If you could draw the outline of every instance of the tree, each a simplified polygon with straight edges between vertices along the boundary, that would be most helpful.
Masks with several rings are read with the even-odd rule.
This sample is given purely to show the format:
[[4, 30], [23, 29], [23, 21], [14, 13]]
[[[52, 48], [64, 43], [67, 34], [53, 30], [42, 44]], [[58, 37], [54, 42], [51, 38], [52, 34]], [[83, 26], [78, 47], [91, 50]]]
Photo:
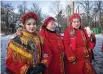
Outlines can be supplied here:
[[[1, 2], [1, 20], [3, 23], [4, 21], [8, 30], [9, 28], [11, 23], [12, 13], [14, 10], [13, 6], [11, 4], [7, 3], [7, 4], [3, 2]], [[1, 23], [1, 25], [2, 25], [2, 24]]]
[[103, 26], [102, 21], [102, 2], [100, 0], [99, 3], [98, 7], [100, 8], [99, 13], [99, 25], [101, 29], [102, 31], [103, 29], [103, 28], [102, 24]]
[[62, 26], [62, 20], [64, 16], [63, 13], [62, 7], [60, 3], [60, 1], [55, 1], [51, 3], [50, 10], [55, 16], [57, 19], [58, 26], [60, 33], [61, 31], [60, 27]]
[[19, 18], [22, 18], [20, 17], [28, 11], [27, 5], [25, 1], [23, 1], [22, 4], [21, 4], [17, 6], [18, 8], [19, 14]]
[[14, 33], [15, 31], [15, 24], [18, 20], [18, 17], [16, 13], [14, 13], [14, 9], [11, 3], [5, 3], [3, 0], [1, 3], [1, 20], [2, 24], [1, 22], [1, 28], [3, 31], [10, 32]]
[[[99, 2], [97, 1], [92, 2], [90, 1], [77, 1], [77, 3], [83, 7], [84, 11], [84, 12], [86, 15], [88, 25], [91, 27], [91, 25], [90, 25], [92, 21], [97, 15], [100, 9], [99, 4]], [[95, 11], [93, 10], [95, 7]]]
[[72, 14], [72, 9], [70, 5], [67, 5], [66, 9], [67, 21], [67, 25], [71, 24], [69, 23], [68, 20]]

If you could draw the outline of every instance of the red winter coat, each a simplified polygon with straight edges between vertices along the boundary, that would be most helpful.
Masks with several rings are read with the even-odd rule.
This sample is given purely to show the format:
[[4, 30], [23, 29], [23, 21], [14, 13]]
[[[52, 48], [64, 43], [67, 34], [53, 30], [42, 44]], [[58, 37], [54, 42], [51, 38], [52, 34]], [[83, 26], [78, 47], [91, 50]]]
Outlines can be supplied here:
[[102, 49], [101, 47], [103, 53], [103, 41], [102, 43]]
[[62, 39], [60, 35], [61, 34], [56, 34], [56, 32], [53, 32], [48, 30], [44, 28], [43, 27], [40, 31], [40, 35], [42, 36], [44, 40], [43, 51], [43, 58], [42, 62], [45, 63], [46, 67], [47, 65], [47, 69], [45, 73], [46, 74], [64, 74], [64, 68], [63, 57], [64, 53], [63, 55], [64, 48]]
[[[36, 34], [31, 34], [26, 31], [23, 31], [23, 35], [20, 37], [17, 36], [10, 41], [8, 45], [7, 51], [6, 66], [6, 70], [8, 74], [26, 74], [27, 71], [29, 67], [34, 65], [40, 63], [41, 59], [41, 50], [42, 52], [39, 38], [41, 39], [41, 37], [39, 37], [39, 35], [35, 33]], [[34, 45], [36, 45], [34, 46], [38, 48], [36, 49], [38, 50], [34, 51], [31, 46]], [[30, 42], [30, 40], [31, 40], [34, 42], [30, 44], [29, 42]], [[34, 53], [37, 54], [37, 55], [34, 55]], [[34, 57], [36, 56], [36, 58]], [[34, 61], [35, 60], [37, 61]]]
[[[91, 34], [90, 38], [89, 36], [90, 43], [91, 53], [90, 51], [91, 57], [91, 63], [93, 58], [94, 60], [94, 54], [93, 50], [96, 44], [96, 39], [95, 34]], [[91, 39], [92, 39], [92, 40], [91, 41]]]
[[90, 41], [90, 48], [93, 49], [95, 47], [96, 43], [96, 39], [95, 34], [91, 34], [92, 39], [93, 37], [93, 41], [94, 42]]
[[[82, 26], [80, 29], [75, 29], [71, 26], [69, 26], [66, 30], [64, 34], [64, 41], [65, 49], [66, 57], [65, 62], [66, 66], [65, 64], [66, 68], [66, 74], [96, 74], [96, 73], [92, 66], [90, 62], [89, 54], [90, 50], [90, 43], [87, 35], [86, 32]], [[73, 62], [76, 61], [76, 62], [75, 64], [71, 63]]]

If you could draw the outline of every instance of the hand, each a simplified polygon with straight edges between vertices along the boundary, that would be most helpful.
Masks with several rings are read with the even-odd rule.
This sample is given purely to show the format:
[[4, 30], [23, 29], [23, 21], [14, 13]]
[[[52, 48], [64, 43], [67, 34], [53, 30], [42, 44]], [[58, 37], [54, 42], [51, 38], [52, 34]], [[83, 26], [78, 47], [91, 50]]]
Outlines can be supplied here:
[[47, 69], [46, 68], [45, 64], [41, 63], [37, 64], [36, 67], [37, 73], [43, 72]]
[[43, 73], [46, 69], [46, 68], [45, 64], [41, 63], [40, 63], [35, 66], [37, 67], [29, 67], [26, 74], [39, 74], [41, 71]]
[[73, 62], [72, 63], [72, 64], [76, 64], [76, 61], [75, 61]]
[[72, 64], [76, 64], [77, 63], [77, 59], [75, 59], [72, 63]]
[[26, 73], [27, 74], [37, 74], [36, 67], [29, 67]]
[[93, 32], [92, 33], [92, 29], [91, 31], [89, 27], [84, 28], [86, 29], [88, 36], [89, 38]]

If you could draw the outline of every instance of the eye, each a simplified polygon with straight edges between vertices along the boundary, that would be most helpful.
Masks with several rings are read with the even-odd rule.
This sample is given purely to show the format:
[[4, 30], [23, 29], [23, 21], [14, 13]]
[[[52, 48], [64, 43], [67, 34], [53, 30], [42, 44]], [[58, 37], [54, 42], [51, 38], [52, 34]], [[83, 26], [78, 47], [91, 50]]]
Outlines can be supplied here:
[[78, 24], [80, 21], [77, 21]]
[[73, 21], [73, 23], [76, 23], [76, 21]]
[[31, 25], [29, 22], [27, 25]]
[[34, 22], [33, 25], [36, 25], [36, 22]]

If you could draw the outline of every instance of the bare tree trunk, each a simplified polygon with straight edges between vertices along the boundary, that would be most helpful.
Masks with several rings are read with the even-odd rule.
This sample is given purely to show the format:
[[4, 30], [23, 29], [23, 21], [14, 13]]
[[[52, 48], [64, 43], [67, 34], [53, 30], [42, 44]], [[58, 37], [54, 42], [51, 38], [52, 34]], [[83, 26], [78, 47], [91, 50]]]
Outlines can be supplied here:
[[102, 32], [102, 27], [101, 16], [101, 1], [99, 1], [100, 10], [99, 19], [99, 25]]
[[95, 23], [94, 27], [96, 27], [96, 15], [95, 18]]
[[74, 0], [73, 3], [73, 15], [74, 13], [74, 8], [75, 4], [74, 6]]

